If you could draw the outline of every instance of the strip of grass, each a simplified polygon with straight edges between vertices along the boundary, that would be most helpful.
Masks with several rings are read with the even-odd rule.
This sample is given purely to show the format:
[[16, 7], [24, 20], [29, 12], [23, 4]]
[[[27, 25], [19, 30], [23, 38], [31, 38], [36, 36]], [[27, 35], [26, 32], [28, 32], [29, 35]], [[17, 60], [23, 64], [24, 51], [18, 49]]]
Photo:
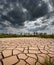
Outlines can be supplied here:
[[54, 38], [54, 34], [23, 34], [25, 35], [21, 34], [20, 35], [18, 34], [0, 34], [0, 38], [7, 38], [18, 37], [35, 37], [46, 38]]

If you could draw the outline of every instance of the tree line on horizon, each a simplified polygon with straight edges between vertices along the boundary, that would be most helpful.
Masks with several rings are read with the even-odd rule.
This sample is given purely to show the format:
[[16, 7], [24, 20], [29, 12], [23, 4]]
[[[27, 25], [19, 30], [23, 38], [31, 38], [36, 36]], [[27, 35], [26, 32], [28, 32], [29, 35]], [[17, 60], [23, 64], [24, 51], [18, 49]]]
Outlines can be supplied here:
[[28, 33], [24, 33], [23, 35], [23, 33], [17, 34], [0, 34], [0, 38], [5, 38], [18, 37], [35, 37], [48, 38], [54, 38], [54, 34], [41, 33], [34, 32], [33, 34]]

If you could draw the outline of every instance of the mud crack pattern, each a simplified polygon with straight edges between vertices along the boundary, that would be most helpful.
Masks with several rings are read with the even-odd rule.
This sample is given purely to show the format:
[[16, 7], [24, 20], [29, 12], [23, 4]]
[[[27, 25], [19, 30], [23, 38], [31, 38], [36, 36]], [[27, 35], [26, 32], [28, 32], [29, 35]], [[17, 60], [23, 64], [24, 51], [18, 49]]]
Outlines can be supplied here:
[[28, 38], [3, 38], [1, 39], [0, 37], [0, 65], [43, 65], [43, 64], [45, 60], [46, 56], [50, 59], [53, 59], [54, 61], [54, 39], [47, 39], [41, 38], [43, 39], [39, 38], [32, 38], [28, 37], [30, 38], [26, 37]]

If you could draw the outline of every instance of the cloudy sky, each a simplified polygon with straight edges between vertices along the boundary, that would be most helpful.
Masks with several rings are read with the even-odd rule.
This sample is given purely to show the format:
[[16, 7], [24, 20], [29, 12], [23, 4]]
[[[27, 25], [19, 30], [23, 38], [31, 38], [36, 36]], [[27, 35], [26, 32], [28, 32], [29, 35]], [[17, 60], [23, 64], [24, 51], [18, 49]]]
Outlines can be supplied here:
[[0, 0], [0, 33], [8, 33], [17, 34], [22, 32], [23, 33], [29, 33], [27, 32], [31, 33], [35, 32], [50, 33], [54, 33], [54, 0]]

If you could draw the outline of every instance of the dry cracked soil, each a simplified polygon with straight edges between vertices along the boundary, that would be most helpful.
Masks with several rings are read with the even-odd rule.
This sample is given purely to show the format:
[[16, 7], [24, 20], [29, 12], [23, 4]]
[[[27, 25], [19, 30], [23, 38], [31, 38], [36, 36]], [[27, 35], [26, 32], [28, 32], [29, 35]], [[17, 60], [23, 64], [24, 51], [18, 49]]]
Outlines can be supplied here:
[[48, 59], [53, 59], [54, 61], [54, 39], [46, 39], [42, 38], [30, 37], [25, 37], [27, 38], [24, 37], [22, 38], [0, 38], [0, 65], [43, 65], [44, 62], [46, 57], [50, 58]]

